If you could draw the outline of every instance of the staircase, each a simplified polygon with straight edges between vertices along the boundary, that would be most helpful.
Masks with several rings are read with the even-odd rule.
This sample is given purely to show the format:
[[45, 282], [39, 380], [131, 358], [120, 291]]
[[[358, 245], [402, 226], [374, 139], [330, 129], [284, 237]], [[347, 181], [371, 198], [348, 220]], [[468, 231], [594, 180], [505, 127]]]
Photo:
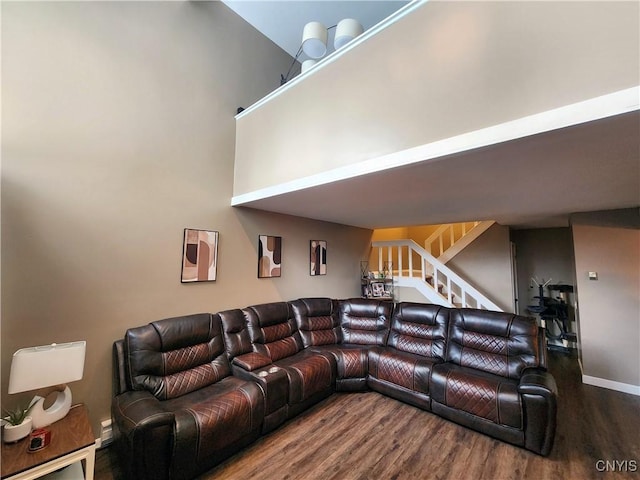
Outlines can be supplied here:
[[371, 246], [378, 249], [378, 262], [379, 271], [382, 271], [385, 262], [392, 266], [395, 286], [416, 288], [427, 300], [433, 303], [451, 307], [473, 308], [502, 311], [497, 305], [450, 269], [440, 260], [412, 240], [374, 241]]
[[424, 245], [425, 250], [433, 255], [444, 264], [445, 264], [493, 225], [495, 221], [478, 221], [471, 222], [448, 224], [442, 225], [425, 240]]

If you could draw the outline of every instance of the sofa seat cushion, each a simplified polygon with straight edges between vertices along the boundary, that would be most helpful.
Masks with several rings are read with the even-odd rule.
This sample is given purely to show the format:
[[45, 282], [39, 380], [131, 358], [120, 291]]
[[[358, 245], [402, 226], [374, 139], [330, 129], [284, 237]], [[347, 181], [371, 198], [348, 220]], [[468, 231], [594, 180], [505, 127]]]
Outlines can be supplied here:
[[184, 460], [176, 463], [185, 466], [192, 462], [196, 464], [206, 464], [221, 452], [239, 443], [245, 438], [259, 435], [264, 417], [264, 399], [262, 391], [256, 384], [233, 377], [227, 377], [219, 382], [186, 395], [162, 402], [163, 408], [175, 413], [175, 454], [174, 458]]
[[431, 396], [433, 401], [454, 409], [460, 410], [489, 421], [495, 424], [507, 426], [519, 429], [523, 429], [523, 417], [521, 400], [517, 390], [518, 382], [514, 380], [471, 368], [446, 363], [435, 366], [431, 378]]
[[278, 360], [275, 365], [285, 370], [288, 377], [289, 385], [289, 404], [302, 402], [310, 398], [315, 394], [331, 388], [335, 385], [335, 360], [331, 355], [305, 350], [294, 355]]
[[377, 347], [369, 350], [369, 376], [375, 379], [402, 387], [408, 390], [425, 394], [429, 394], [429, 384], [432, 368], [439, 360], [401, 351], [391, 347]]

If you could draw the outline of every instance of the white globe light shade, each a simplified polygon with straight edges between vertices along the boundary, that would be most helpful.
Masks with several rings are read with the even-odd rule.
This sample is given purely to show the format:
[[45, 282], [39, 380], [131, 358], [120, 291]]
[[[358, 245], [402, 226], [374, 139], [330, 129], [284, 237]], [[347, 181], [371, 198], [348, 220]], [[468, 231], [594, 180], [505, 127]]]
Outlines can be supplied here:
[[302, 47], [305, 54], [311, 58], [316, 59], [320, 58], [325, 55], [327, 48], [327, 28], [322, 23], [313, 21], [306, 24], [303, 30]]
[[337, 24], [334, 42], [334, 48], [337, 50], [344, 46], [356, 37], [363, 33], [363, 27], [356, 19], [343, 19]]

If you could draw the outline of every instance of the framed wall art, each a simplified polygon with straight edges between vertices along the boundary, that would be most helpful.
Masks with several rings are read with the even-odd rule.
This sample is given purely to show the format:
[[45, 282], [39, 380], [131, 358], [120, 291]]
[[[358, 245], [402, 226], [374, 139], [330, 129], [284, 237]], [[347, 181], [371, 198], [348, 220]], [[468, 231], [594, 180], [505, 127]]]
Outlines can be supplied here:
[[281, 277], [282, 250], [282, 238], [278, 236], [259, 235], [258, 242], [258, 278], [266, 278]]
[[376, 297], [384, 297], [385, 295], [385, 286], [383, 282], [372, 282], [370, 285], [371, 292], [371, 296]]
[[217, 257], [219, 233], [214, 231], [191, 229], [185, 228], [184, 233], [181, 282], [185, 283], [215, 281], [217, 273]]
[[310, 276], [326, 275], [327, 271], [327, 242], [323, 240], [310, 240]]

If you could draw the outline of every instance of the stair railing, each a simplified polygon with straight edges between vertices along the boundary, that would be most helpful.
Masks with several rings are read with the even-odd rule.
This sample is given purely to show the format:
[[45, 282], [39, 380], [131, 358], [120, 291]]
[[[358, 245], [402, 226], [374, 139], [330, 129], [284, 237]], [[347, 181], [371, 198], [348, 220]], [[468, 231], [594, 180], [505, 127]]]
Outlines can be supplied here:
[[[415, 282], [419, 280], [421, 290], [426, 287], [430, 290], [429, 299], [439, 298], [440, 304], [451, 307], [456, 306], [502, 311], [497, 305], [419, 245], [412, 240], [396, 240], [394, 241], [377, 241], [372, 243], [372, 247], [378, 249], [378, 257], [379, 271], [383, 270], [384, 261], [393, 266], [393, 275], [397, 286], [417, 286]], [[419, 260], [419, 265], [414, 265], [414, 256]]]
[[452, 247], [455, 243], [461, 239], [474, 228], [482, 222], [479, 221], [472, 222], [448, 224], [442, 225], [437, 229], [425, 240], [424, 245], [425, 250], [430, 253], [434, 254], [434, 243], [435, 247], [436, 257], [440, 257], [448, 248]]

